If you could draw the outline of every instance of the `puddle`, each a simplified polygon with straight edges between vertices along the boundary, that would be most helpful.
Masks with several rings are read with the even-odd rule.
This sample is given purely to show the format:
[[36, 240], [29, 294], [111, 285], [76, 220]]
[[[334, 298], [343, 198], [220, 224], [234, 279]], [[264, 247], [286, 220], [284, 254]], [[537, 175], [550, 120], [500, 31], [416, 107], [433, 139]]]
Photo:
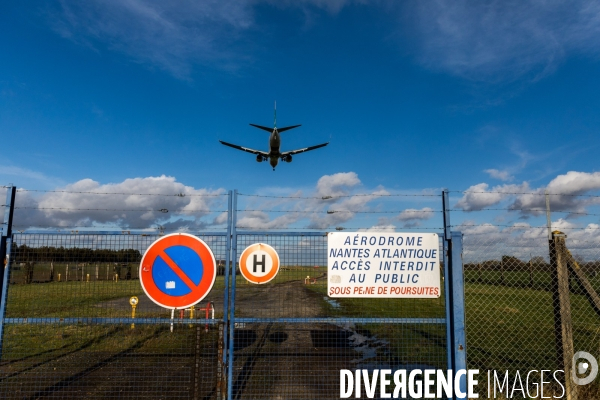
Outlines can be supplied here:
[[[370, 331], [366, 329], [357, 328], [354, 323], [348, 322], [336, 325], [343, 331], [347, 333], [348, 342], [350, 347], [354, 349], [358, 353], [356, 358], [350, 362], [355, 363], [357, 368], [362, 368], [361, 365], [366, 365], [371, 360], [375, 358], [379, 355], [390, 355], [389, 342], [378, 338], [376, 336], [372, 335]], [[379, 368], [389, 368], [389, 366], [386, 367], [382, 366]]]
[[288, 334], [285, 332], [274, 332], [270, 334], [269, 333], [268, 340], [274, 343], [280, 344], [281, 343], [288, 339]]
[[349, 339], [352, 334], [350, 332], [338, 329], [333, 330], [329, 329], [327, 330], [311, 330], [310, 334], [314, 347], [319, 348], [348, 348], [353, 347]]
[[328, 297], [324, 297], [324, 300], [334, 308], [338, 309], [339, 308], [341, 307], [339, 303], [335, 300], [332, 299]]

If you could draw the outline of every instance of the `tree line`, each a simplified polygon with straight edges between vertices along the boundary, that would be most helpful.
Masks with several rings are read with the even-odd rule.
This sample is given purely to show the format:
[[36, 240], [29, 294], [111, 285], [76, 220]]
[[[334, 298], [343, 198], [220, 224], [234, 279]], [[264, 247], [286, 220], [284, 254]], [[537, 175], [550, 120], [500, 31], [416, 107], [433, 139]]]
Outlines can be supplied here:
[[[538, 271], [548, 271], [552, 270], [552, 266], [540, 256], [533, 257], [528, 261], [523, 261], [513, 256], [503, 255], [501, 260], [487, 260], [476, 263], [466, 263], [464, 266], [465, 270], [510, 271], [526, 271], [532, 269]], [[593, 273], [600, 270], [600, 261], [585, 261], [581, 259], [577, 259], [579, 266], [587, 273]]]
[[44, 246], [40, 247], [31, 247], [24, 244], [20, 246], [17, 245], [14, 251], [14, 262], [18, 263], [27, 262], [109, 262], [119, 263], [140, 262], [142, 256], [139, 250], [131, 249], [122, 249], [118, 250], [110, 249], [95, 249], [72, 247], [69, 248]]

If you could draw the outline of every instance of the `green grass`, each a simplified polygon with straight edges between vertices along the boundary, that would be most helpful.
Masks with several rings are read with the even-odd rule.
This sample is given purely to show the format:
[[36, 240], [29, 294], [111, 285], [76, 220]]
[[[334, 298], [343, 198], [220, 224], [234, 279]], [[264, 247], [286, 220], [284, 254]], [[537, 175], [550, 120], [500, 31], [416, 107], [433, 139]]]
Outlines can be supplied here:
[[[504, 370], [555, 369], [554, 327], [552, 295], [548, 289], [549, 273], [537, 272], [534, 276], [536, 284], [533, 288], [527, 287], [528, 273], [520, 271], [505, 272], [505, 285], [500, 284], [499, 271], [483, 271], [482, 284], [476, 271], [468, 271], [465, 289], [468, 363], [470, 368]], [[130, 317], [130, 308], [108, 308], [103, 302], [142, 295], [143, 291], [138, 280], [123, 281], [57, 282], [9, 285], [7, 317]], [[43, 358], [46, 351], [64, 348], [75, 348], [91, 341], [88, 348], [103, 349], [109, 347], [128, 348], [143, 331], [152, 337], [160, 327], [136, 327], [135, 332], [130, 332], [127, 326], [80, 326], [6, 325], [4, 358], [7, 354], [32, 355], [37, 354]], [[316, 284], [304, 285], [319, 303], [323, 316], [344, 317], [411, 318], [445, 318], [443, 293], [439, 299], [377, 299], [335, 298], [337, 307], [327, 302], [327, 279], [318, 279]], [[402, 324], [362, 324], [357, 327], [389, 342], [394, 353], [384, 356], [396, 357], [405, 362], [414, 361], [436, 365], [445, 358], [445, 325]], [[600, 318], [593, 310], [584, 296], [574, 290], [571, 294], [571, 303], [575, 350], [585, 350], [597, 356], [600, 337]], [[290, 281], [304, 282], [305, 276], [320, 277], [325, 271], [324, 267], [294, 267], [281, 270], [277, 277], [266, 285], [275, 285]], [[223, 296], [224, 278], [219, 276], [211, 293], [213, 297]], [[238, 288], [248, 284], [240, 274], [235, 280]], [[145, 346], [155, 343], [160, 346], [160, 338], [150, 338]], [[169, 311], [157, 315], [144, 315], [138, 312], [137, 316], [169, 316]], [[117, 345], [113, 337], [126, 338]], [[592, 284], [600, 285], [600, 279], [594, 277]], [[169, 342], [175, 350], [181, 343]], [[112, 333], [113, 328], [122, 330]]]
[[97, 317], [110, 315], [102, 315], [106, 310], [95, 306], [102, 302], [129, 296], [139, 296], [144, 292], [138, 280], [114, 282], [110, 281], [86, 282], [56, 282], [41, 284], [21, 284], [9, 286], [6, 317]]
[[[481, 284], [466, 284], [466, 316], [469, 365], [483, 369], [512, 370], [517, 369], [554, 368], [554, 350], [555, 346], [554, 331], [553, 302], [551, 293], [544, 290], [523, 289]], [[571, 304], [575, 349], [597, 353], [597, 343], [600, 336], [599, 317], [592, 309], [584, 296], [571, 293]]]
[[[549, 271], [534, 270], [532, 274], [528, 271], [506, 271], [502, 272], [498, 270], [484, 270], [480, 271], [471, 268], [464, 271], [466, 283], [482, 284], [521, 288], [529, 288], [537, 290], [551, 290], [552, 275]], [[588, 280], [597, 292], [600, 293], [600, 273], [595, 277], [588, 275]], [[579, 288], [579, 284], [571, 277], [572, 290], [578, 294], [582, 294]]]
[[[144, 293], [139, 280], [102, 281], [82, 282], [77, 281], [24, 284], [13, 284], [9, 286], [6, 317], [11, 318], [40, 317], [107, 317], [122, 318], [131, 316], [131, 310], [127, 305], [125, 309], [121, 307], [107, 307], [103, 302], [119, 299], [126, 299], [132, 296], [140, 296]], [[218, 296], [224, 289], [224, 279], [220, 275], [216, 279], [211, 293]], [[136, 312], [137, 317], [165, 316], [169, 311], [162, 313], [148, 313]]]
[[[356, 324], [357, 332], [366, 332], [388, 342], [389, 354], [378, 354], [372, 362], [391, 365], [399, 363], [408, 364], [426, 364], [445, 369], [446, 357], [445, 339], [446, 333], [446, 325], [432, 324], [391, 324], [379, 323], [377, 324]], [[307, 289], [317, 293], [322, 298], [325, 315], [337, 317], [379, 318], [445, 318], [444, 299], [443, 295], [436, 299], [414, 299], [332, 298], [340, 306], [336, 306], [324, 300], [327, 295], [327, 282], [323, 280], [311, 285], [306, 285]]]

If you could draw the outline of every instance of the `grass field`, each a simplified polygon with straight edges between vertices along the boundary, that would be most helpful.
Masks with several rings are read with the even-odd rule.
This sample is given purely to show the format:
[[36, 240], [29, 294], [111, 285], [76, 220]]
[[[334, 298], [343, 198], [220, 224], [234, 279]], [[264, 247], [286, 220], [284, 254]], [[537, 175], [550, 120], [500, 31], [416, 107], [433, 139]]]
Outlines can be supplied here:
[[[540, 366], [540, 361], [551, 362], [554, 346], [552, 296], [543, 284], [543, 289], [472, 283], [468, 280], [466, 286], [466, 314], [470, 364], [484, 369], [500, 369], [513, 368], [518, 364], [522, 368]], [[143, 295], [143, 291], [138, 280], [121, 281], [59, 282], [24, 284], [15, 284], [10, 286], [6, 317], [12, 318], [51, 317], [105, 317], [128, 318], [131, 310], [126, 307], [117, 309], [100, 305], [107, 301]], [[334, 304], [322, 299], [323, 316], [342, 317], [413, 318], [445, 318], [443, 295], [438, 299], [374, 299], [336, 298]], [[582, 294], [571, 294], [574, 328], [575, 348], [589, 348], [594, 340], [600, 339], [600, 325], [597, 317]], [[305, 276], [324, 277], [325, 268], [293, 267], [281, 270], [277, 277], [267, 285], [275, 285], [291, 281], [304, 281]], [[307, 289], [326, 298], [327, 294], [327, 283], [325, 279], [317, 279], [316, 284], [306, 285]], [[213, 297], [222, 296], [225, 278], [218, 276], [213, 289]], [[168, 311], [158, 312], [136, 312], [137, 317], [169, 317]], [[374, 334], [386, 337], [389, 325], [371, 329]], [[239, 291], [248, 285], [243, 277], [238, 273], [236, 283]], [[506, 280], [515, 282], [515, 272], [506, 272]], [[434, 330], [440, 335], [439, 340], [444, 340], [445, 331]], [[491, 273], [485, 278], [489, 281], [494, 281], [495, 273]]]
[[[528, 288], [540, 290], [551, 290], [551, 273], [548, 271], [535, 271], [531, 273], [528, 271], [507, 271], [503, 272], [495, 270], [487, 270], [479, 271], [471, 269], [465, 271], [465, 283], [481, 283], [490, 285], [523, 288]], [[593, 276], [588, 275], [588, 279], [596, 291], [600, 294], [600, 274]], [[572, 290], [577, 293], [580, 289], [578, 284], [573, 277], [571, 281]]]
[[[552, 296], [548, 288], [550, 274], [539, 272], [535, 276], [537, 284], [528, 288], [529, 275], [525, 272], [504, 272], [504, 284], [496, 271], [484, 271], [483, 279], [469, 271], [465, 287], [468, 365], [472, 369], [508, 371], [539, 369], [555, 369], [554, 330]], [[1, 367], [3, 376], [11, 376], [17, 367], [22, 368], [30, 363], [46, 365], [52, 360], [71, 357], [81, 351], [112, 354], [128, 353], [161, 354], [183, 352], [193, 341], [190, 337], [195, 331], [186, 325], [178, 327], [179, 335], [169, 335], [166, 326], [138, 326], [132, 331], [128, 325], [94, 326], [56, 324], [52, 325], [6, 325]], [[131, 309], [126, 306], [115, 307], [113, 301], [124, 302], [130, 296], [143, 294], [139, 280], [130, 280], [81, 282], [81, 281], [14, 284], [10, 286], [6, 317], [129, 317]], [[443, 294], [439, 299], [365, 299], [339, 298], [332, 302], [327, 300], [327, 284], [324, 267], [289, 267], [281, 270], [277, 277], [262, 288], [267, 290], [293, 282], [303, 283], [307, 275], [317, 279], [315, 283], [303, 286], [320, 309], [319, 316], [336, 317], [423, 318], [445, 318]], [[355, 329], [389, 342], [393, 353], [385, 355], [393, 362], [428, 362], [439, 364], [440, 354], [445, 354], [445, 325], [415, 325], [361, 324]], [[571, 296], [575, 349], [587, 351], [597, 356], [600, 331], [599, 318], [574, 284]], [[248, 284], [239, 274], [236, 278], [238, 294], [250, 293], [257, 288]], [[218, 276], [211, 294], [214, 298], [223, 297], [224, 277]], [[167, 310], [140, 312], [136, 316], [160, 317], [167, 318], [171, 315]], [[213, 349], [217, 346], [212, 332], [209, 341]], [[600, 284], [595, 277], [592, 284]]]

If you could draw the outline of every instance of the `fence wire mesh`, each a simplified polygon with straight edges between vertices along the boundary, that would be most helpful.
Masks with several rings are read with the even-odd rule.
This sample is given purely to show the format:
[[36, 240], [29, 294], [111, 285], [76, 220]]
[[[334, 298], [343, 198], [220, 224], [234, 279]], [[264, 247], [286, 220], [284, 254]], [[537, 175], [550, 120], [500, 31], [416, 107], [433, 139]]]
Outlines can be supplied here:
[[[599, 398], [599, 384], [579, 387], [571, 383], [570, 370], [572, 361], [561, 363], [556, 341], [555, 317], [561, 308], [555, 299], [559, 292], [570, 305], [569, 320], [565, 322], [572, 330], [572, 343], [571, 352], [585, 351], [599, 358], [600, 328], [598, 310], [591, 305], [590, 295], [572, 272], [566, 278], [566, 291], [557, 287], [557, 260], [550, 255], [555, 251], [571, 254], [597, 294], [600, 289], [600, 252], [598, 240], [591, 236], [586, 239], [577, 233], [573, 239], [566, 235], [566, 248], [556, 249], [554, 242], [550, 241], [545, 228], [539, 228], [533, 236], [527, 229], [465, 234], [464, 241], [465, 303], [469, 368], [484, 371], [498, 371], [500, 382], [506, 374], [511, 391], [515, 381], [521, 380], [533, 399], [539, 397], [540, 370], [566, 370], [566, 389], [561, 388], [555, 380], [545, 386], [545, 396], [552, 395], [561, 398], [566, 395], [563, 390], [568, 390], [570, 398], [589, 399]], [[486, 393], [488, 389], [494, 390], [493, 374], [492, 383], [480, 382], [480, 393]], [[526, 374], [530, 371], [537, 371], [530, 380], [527, 388]], [[497, 391], [506, 393], [506, 389]]]
[[239, 255], [247, 246], [257, 243], [265, 243], [276, 249], [281, 261], [281, 268], [276, 278], [268, 283], [259, 285], [249, 283], [237, 272], [235, 302], [235, 317], [236, 321], [232, 397], [236, 399], [317, 399], [340, 398], [340, 370], [374, 369], [446, 369], [447, 362], [446, 343], [445, 304], [443, 295], [439, 299], [344, 298], [330, 299], [327, 294], [327, 233], [283, 233], [279, 232], [251, 233], [237, 232], [237, 251]]
[[[78, 398], [217, 398], [217, 378], [220, 373], [218, 359], [223, 334], [221, 325], [211, 323], [207, 331], [204, 310], [175, 316], [173, 331], [170, 331], [171, 312], [156, 305], [145, 296], [137, 275], [140, 259], [147, 247], [157, 239], [158, 235], [62, 234], [19, 234], [13, 236], [11, 262], [0, 366], [0, 398]], [[214, 288], [197, 308], [205, 306], [209, 300], [214, 302], [217, 320], [223, 317], [224, 276], [218, 276]], [[199, 235], [209, 245], [218, 260], [225, 260], [226, 235]], [[129, 300], [131, 295], [139, 298], [134, 320]]]

